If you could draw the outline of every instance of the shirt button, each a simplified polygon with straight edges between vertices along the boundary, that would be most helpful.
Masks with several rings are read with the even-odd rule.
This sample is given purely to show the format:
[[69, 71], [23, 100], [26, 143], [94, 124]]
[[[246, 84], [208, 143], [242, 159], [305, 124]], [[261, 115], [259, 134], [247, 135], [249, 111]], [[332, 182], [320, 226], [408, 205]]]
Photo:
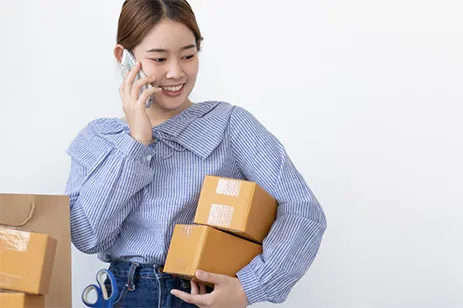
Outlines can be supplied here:
[[151, 161], [152, 159], [152, 155], [148, 155], [146, 158], [147, 161]]

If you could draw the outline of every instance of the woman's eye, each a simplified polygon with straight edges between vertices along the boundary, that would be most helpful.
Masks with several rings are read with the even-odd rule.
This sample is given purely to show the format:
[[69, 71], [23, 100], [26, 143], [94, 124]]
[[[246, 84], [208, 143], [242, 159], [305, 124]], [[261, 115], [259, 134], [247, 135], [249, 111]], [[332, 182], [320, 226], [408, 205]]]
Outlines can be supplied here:
[[189, 60], [193, 58], [194, 58], [195, 55], [194, 54], [192, 55], [188, 55], [183, 57], [184, 59]]
[[151, 60], [155, 62], [161, 63], [166, 61], [166, 58], [152, 58]]

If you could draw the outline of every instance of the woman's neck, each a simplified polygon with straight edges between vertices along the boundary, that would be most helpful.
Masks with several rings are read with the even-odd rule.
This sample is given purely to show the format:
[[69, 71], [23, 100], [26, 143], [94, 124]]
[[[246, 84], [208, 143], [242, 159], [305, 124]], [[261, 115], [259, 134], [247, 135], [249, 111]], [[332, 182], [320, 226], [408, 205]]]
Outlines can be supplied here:
[[161, 124], [177, 114], [190, 107], [193, 103], [189, 100], [186, 102], [180, 107], [176, 109], [172, 110], [163, 108], [155, 104], [154, 104], [147, 110], [147, 114], [153, 127]]

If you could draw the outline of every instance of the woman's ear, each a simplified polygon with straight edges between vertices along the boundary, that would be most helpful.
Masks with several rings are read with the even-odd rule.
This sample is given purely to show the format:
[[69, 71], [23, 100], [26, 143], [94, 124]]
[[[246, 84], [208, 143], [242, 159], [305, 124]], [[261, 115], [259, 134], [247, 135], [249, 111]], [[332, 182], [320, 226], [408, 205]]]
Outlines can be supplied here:
[[121, 62], [124, 49], [123, 45], [117, 44], [114, 49], [114, 55], [117, 60], [119, 63]]

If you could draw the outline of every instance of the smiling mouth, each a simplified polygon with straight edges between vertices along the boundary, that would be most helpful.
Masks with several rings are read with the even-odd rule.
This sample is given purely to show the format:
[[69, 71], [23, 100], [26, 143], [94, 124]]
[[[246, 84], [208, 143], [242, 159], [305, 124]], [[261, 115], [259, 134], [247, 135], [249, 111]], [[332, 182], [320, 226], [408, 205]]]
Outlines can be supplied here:
[[182, 85], [172, 86], [160, 86], [164, 91], [171, 92], [177, 92], [181, 90], [184, 86], [186, 84], [180, 84]]

